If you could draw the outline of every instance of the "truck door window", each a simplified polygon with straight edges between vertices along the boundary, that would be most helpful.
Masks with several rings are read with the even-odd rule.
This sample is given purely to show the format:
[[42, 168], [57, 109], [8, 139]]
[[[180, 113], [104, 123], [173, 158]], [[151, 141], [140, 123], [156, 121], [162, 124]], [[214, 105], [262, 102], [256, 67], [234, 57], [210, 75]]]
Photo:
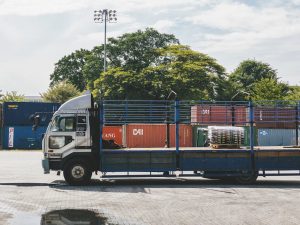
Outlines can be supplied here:
[[78, 116], [77, 121], [77, 129], [75, 130], [80, 131], [86, 131], [86, 122], [87, 124], [86, 117], [84, 116]]

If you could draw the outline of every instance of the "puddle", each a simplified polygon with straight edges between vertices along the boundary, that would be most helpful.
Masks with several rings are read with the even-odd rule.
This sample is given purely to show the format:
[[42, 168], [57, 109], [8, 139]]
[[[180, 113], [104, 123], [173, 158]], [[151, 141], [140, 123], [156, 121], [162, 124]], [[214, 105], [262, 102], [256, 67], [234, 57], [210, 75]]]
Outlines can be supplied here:
[[19, 213], [15, 214], [13, 219], [10, 220], [10, 224], [24, 224], [33, 225], [37, 224], [44, 225], [75, 225], [73, 224], [80, 225], [114, 225], [108, 222], [107, 218], [100, 214], [93, 211], [88, 210], [70, 209], [65, 209], [63, 210], [54, 210], [46, 213], [41, 216], [27, 213]]

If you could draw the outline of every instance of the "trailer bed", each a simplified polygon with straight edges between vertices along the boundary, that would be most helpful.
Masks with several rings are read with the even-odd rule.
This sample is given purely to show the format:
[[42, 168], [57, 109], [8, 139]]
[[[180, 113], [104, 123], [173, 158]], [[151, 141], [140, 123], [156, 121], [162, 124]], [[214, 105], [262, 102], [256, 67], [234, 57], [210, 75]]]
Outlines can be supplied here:
[[182, 171], [240, 171], [249, 171], [290, 170], [300, 170], [300, 148], [288, 148], [281, 146], [261, 146], [255, 148], [253, 152], [248, 148], [234, 149], [215, 149], [208, 147], [197, 147], [181, 148], [177, 153], [175, 148], [136, 148], [110, 149], [102, 150], [101, 155], [101, 171], [106, 172], [157, 172], [181, 170]]

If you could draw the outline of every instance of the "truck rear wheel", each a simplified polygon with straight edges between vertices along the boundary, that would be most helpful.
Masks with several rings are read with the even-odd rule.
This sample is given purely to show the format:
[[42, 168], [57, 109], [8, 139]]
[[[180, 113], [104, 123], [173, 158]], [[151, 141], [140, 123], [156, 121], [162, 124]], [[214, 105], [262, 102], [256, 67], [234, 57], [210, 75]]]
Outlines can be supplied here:
[[243, 175], [235, 178], [235, 181], [239, 184], [245, 185], [254, 184], [256, 181], [258, 176], [258, 172], [255, 172], [257, 173], [247, 175]]
[[84, 160], [74, 159], [70, 161], [69, 161], [64, 168], [64, 177], [67, 183], [71, 185], [84, 185], [89, 183], [92, 175], [92, 172], [88, 165]]

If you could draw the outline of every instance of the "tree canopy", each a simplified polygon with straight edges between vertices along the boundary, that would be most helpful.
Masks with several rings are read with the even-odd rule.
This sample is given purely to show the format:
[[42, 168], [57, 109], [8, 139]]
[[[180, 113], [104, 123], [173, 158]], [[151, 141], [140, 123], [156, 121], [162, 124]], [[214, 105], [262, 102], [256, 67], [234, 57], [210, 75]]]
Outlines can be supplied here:
[[156, 64], [147, 66], [139, 72], [132, 70], [126, 70], [120, 67], [110, 69], [95, 81], [95, 90], [93, 93], [97, 96], [99, 92], [96, 90], [103, 90], [102, 94], [104, 98], [113, 99], [165, 99], [171, 90], [175, 91], [180, 99], [215, 99], [215, 89], [217, 86], [217, 81], [221, 79], [225, 79], [225, 69], [212, 58], [204, 54], [191, 50], [188, 46], [178, 45], [170, 45], [163, 48], [157, 49], [157, 55]]
[[250, 98], [258, 100], [273, 100], [286, 98], [290, 92], [289, 85], [280, 81], [276, 70], [274, 69], [268, 64], [260, 61], [247, 59], [241, 62], [237, 68], [229, 76], [229, 81], [234, 88], [232, 90], [240, 91], [249, 94], [247, 95], [243, 94], [238, 96], [235, 100], [246, 100]]
[[[103, 72], [104, 45], [97, 46], [90, 50], [80, 49], [60, 59], [55, 65], [54, 72], [50, 75], [51, 87], [62, 81], [66, 81], [72, 84], [80, 91], [88, 89], [97, 97], [101, 96], [107, 99], [165, 99], [172, 89], [177, 93], [179, 99], [235, 100], [247, 100], [250, 96], [254, 99], [296, 98], [298, 92], [289, 88], [287, 84], [280, 81], [276, 70], [266, 63], [252, 59], [242, 61], [234, 71], [228, 75], [223, 67], [213, 58], [207, 55], [180, 44], [178, 39], [172, 34], [161, 33], [151, 28], [130, 33], [126, 33], [116, 38], [108, 38], [107, 49], [107, 71]], [[240, 92], [245, 94], [236, 94]]]
[[63, 103], [70, 99], [79, 95], [80, 95], [80, 93], [73, 84], [67, 82], [67, 81], [64, 81], [57, 83], [51, 87], [44, 93], [41, 94], [42, 97], [44, 101], [60, 103]]
[[21, 94], [18, 94], [17, 91], [12, 91], [10, 92], [6, 92], [6, 94], [1, 94], [0, 92], [0, 103], [7, 102], [20, 102], [25, 100], [25, 96]]

